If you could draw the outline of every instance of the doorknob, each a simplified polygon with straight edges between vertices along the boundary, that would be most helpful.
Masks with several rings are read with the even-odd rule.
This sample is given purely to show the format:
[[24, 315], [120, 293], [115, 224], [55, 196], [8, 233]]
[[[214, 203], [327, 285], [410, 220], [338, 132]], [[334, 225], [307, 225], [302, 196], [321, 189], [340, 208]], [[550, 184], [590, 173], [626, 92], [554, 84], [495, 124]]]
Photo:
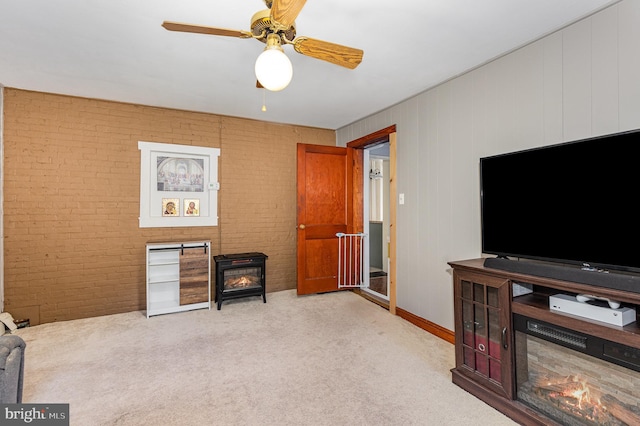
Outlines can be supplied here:
[[303, 224], [301, 224], [297, 227], [302, 230], [306, 229], [305, 228], [305, 225]]

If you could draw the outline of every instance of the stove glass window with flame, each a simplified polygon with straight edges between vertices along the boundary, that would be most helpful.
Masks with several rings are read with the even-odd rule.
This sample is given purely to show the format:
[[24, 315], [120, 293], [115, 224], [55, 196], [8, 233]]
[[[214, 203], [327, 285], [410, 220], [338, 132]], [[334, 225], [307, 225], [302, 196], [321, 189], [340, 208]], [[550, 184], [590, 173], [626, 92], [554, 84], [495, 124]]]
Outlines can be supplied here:
[[[528, 332], [516, 331], [516, 372], [517, 400], [563, 425], [640, 425], [640, 372], [582, 352], [588, 350], [590, 336], [586, 336], [553, 326], [548, 327], [536, 321], [527, 321]], [[636, 349], [598, 339], [599, 352], [603, 358], [637, 360], [640, 352]], [[555, 339], [559, 344], [550, 341]]]
[[250, 267], [246, 268], [228, 269], [224, 271], [223, 286], [223, 291], [233, 291], [251, 288], [261, 288], [262, 278], [262, 267]]

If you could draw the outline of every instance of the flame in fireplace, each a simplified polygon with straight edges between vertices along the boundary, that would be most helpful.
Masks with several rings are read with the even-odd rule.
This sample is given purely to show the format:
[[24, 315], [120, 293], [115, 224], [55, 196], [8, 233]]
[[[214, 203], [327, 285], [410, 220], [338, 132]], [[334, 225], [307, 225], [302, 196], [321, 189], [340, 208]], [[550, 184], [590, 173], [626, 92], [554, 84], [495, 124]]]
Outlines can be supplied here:
[[567, 376], [547, 376], [529, 377], [531, 381], [527, 386], [522, 386], [518, 392], [519, 398], [564, 424], [571, 425], [640, 425], [640, 408], [633, 404], [626, 403], [609, 393], [602, 393], [600, 388], [575, 375]]
[[590, 389], [585, 380], [578, 380], [580, 381], [573, 382], [573, 386], [569, 386], [562, 394], [565, 396], [570, 397], [575, 399], [578, 408], [583, 409], [589, 404], [599, 406], [600, 404], [599, 398], [592, 400]]
[[245, 288], [254, 286], [259, 285], [259, 277], [255, 276], [247, 275], [241, 275], [237, 276], [232, 276], [225, 279], [224, 284], [224, 288], [227, 289]]
[[596, 397], [586, 381], [576, 376], [569, 376], [554, 381], [550, 381], [543, 387], [549, 390], [548, 396], [553, 399], [558, 401], [562, 401], [561, 408], [563, 405], [566, 410], [574, 414], [589, 420], [597, 421], [602, 415], [606, 414], [606, 409], [602, 404], [599, 397]]
[[251, 279], [250, 281], [247, 277], [243, 276], [237, 282], [238, 285], [247, 285], [251, 284]]

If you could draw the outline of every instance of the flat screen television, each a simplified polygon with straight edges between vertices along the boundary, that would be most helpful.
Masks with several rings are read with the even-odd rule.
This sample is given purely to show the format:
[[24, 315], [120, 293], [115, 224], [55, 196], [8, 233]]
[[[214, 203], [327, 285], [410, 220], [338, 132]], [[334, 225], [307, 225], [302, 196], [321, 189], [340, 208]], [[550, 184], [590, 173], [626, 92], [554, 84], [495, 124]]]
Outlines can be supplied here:
[[589, 264], [593, 268], [631, 272], [635, 276], [640, 270], [640, 209], [637, 205], [637, 198], [640, 192], [640, 131], [637, 130], [488, 157], [480, 158], [482, 251], [499, 257], [532, 259], [571, 265]]

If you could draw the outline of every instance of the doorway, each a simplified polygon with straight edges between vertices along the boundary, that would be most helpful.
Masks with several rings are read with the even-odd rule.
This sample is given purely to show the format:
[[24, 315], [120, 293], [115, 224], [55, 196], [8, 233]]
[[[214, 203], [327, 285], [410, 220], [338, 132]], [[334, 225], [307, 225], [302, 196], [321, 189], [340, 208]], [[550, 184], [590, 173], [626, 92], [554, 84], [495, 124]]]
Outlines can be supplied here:
[[374, 297], [389, 301], [390, 265], [390, 245], [391, 241], [390, 228], [390, 145], [388, 141], [371, 147], [364, 148], [363, 168], [364, 174], [363, 183], [364, 232], [368, 237], [368, 242], [365, 246], [364, 255], [366, 270], [370, 272], [365, 275], [365, 281], [364, 292]]
[[[358, 212], [361, 216], [356, 218], [355, 222], [361, 224], [361, 228], [355, 230], [365, 232], [364, 227], [368, 226], [369, 218], [365, 216], [365, 207], [369, 202], [369, 197], [365, 203], [365, 188], [368, 184], [370, 171], [368, 162], [365, 162], [364, 157], [368, 149], [372, 149], [379, 145], [388, 144], [389, 173], [388, 210], [389, 231], [389, 240], [387, 246], [388, 253], [387, 292], [387, 298], [378, 297], [374, 292], [362, 289], [358, 292], [364, 297], [388, 309], [391, 314], [396, 314], [396, 220], [397, 213], [395, 201], [397, 197], [396, 160], [397, 139], [396, 126], [392, 125], [347, 143], [347, 147], [353, 148], [361, 154], [353, 154], [357, 171], [354, 175], [354, 190], [361, 193], [353, 195], [358, 202], [354, 202], [354, 213]], [[369, 271], [369, 251], [364, 257], [365, 271]], [[369, 278], [367, 286], [370, 282], [370, 273], [363, 276]], [[369, 244], [364, 244], [366, 249]], [[367, 154], [371, 157], [371, 151]]]

